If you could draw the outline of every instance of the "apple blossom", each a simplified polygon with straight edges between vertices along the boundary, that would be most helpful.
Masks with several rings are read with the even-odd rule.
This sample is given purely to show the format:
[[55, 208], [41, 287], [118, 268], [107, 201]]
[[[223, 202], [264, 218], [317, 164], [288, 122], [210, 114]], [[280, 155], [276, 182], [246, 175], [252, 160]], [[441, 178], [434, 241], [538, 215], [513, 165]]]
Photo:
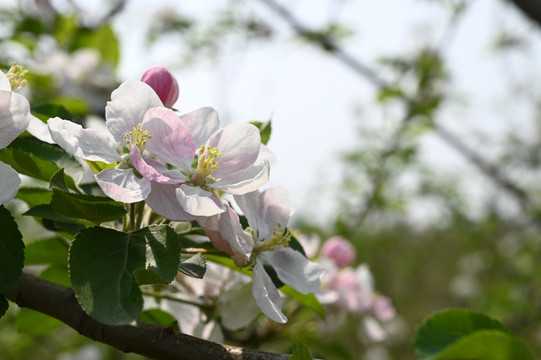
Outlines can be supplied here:
[[[30, 122], [33, 117], [30, 112], [30, 108], [27, 98], [13, 91], [26, 84], [24, 77], [27, 71], [14, 63], [6, 75], [0, 71], [0, 149], [7, 146], [18, 136], [27, 129]], [[0, 162], [0, 182], [2, 185], [0, 192], [0, 205], [4, 204], [11, 200], [16, 195], [20, 183], [20, 179], [16, 171], [12, 169], [9, 165]]]
[[126, 159], [129, 159], [128, 150], [134, 146], [134, 142], [145, 142], [145, 135], [139, 133], [139, 126], [145, 114], [150, 108], [164, 107], [155, 92], [145, 83], [134, 80], [128, 80], [120, 85], [111, 95], [111, 100], [106, 107], [106, 123], [109, 133], [99, 131], [95, 129], [84, 129], [78, 124], [58, 118], [49, 119], [48, 124], [52, 139], [65, 150], [71, 154], [89, 161], [98, 161], [108, 164], [116, 164], [115, 168], [108, 168], [93, 176], [106, 195], [115, 200], [126, 203], [133, 203], [146, 199], [151, 190], [150, 181], [146, 178], [139, 178], [135, 173]]
[[219, 199], [218, 191], [233, 194], [242, 194], [256, 190], [268, 181], [270, 166], [269, 153], [262, 148], [259, 130], [254, 125], [236, 123], [220, 129], [218, 116], [215, 110], [207, 107], [196, 110], [184, 115], [179, 118], [172, 110], [164, 108], [151, 109], [146, 113], [138, 131], [144, 139], [144, 143], [131, 147], [131, 162], [140, 174], [154, 183], [169, 186], [161, 190], [168, 192], [157, 199], [152, 194], [146, 202], [159, 214], [171, 220], [186, 221], [198, 217], [212, 216], [226, 211], [226, 207]]
[[321, 256], [333, 260], [338, 267], [345, 267], [351, 264], [355, 260], [356, 256], [356, 251], [349, 241], [344, 238], [340, 236], [335, 236], [328, 239], [323, 245], [321, 249]]
[[176, 80], [168, 70], [168, 69], [162, 66], [152, 66], [143, 73], [141, 80], [152, 87], [166, 107], [171, 108], [177, 100], [179, 95], [179, 87]]
[[257, 304], [264, 314], [276, 322], [285, 323], [288, 318], [281, 312], [281, 301], [279, 292], [265, 269], [265, 265], [271, 265], [281, 281], [304, 294], [314, 292], [319, 289], [323, 270], [321, 266], [308, 260], [304, 255], [288, 246], [292, 236], [286, 228], [291, 212], [289, 195], [283, 188], [271, 188], [262, 192], [256, 191], [241, 195], [235, 195], [235, 200], [248, 220], [249, 228], [243, 230], [236, 213], [227, 205], [228, 210], [223, 213], [208, 219], [200, 220], [200, 224], [217, 248], [223, 247], [225, 242], [229, 247], [229, 251], [238, 266], [250, 266], [253, 271], [252, 294]]

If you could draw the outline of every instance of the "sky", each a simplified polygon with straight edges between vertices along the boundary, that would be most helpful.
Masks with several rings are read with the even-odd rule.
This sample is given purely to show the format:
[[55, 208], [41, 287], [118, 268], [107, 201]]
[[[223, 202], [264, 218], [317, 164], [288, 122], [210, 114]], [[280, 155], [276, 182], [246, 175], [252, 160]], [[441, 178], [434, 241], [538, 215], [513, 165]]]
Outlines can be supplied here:
[[[337, 205], [333, 197], [339, 190], [344, 166], [338, 160], [340, 154], [354, 147], [359, 140], [355, 134], [359, 124], [381, 124], [386, 116], [375, 103], [376, 92], [373, 86], [331, 57], [293, 37], [293, 30], [259, 1], [246, 2], [253, 12], [269, 21], [275, 29], [275, 38], [268, 43], [251, 45], [233, 44], [217, 61], [204, 61], [188, 67], [179, 66], [182, 48], [171, 42], [148, 48], [144, 36], [154, 18], [153, 13], [162, 8], [175, 9], [201, 19], [211, 19], [214, 12], [221, 8], [223, 1], [130, 0], [114, 21], [123, 48], [118, 76], [120, 80], [139, 77], [146, 68], [152, 65], [168, 66], [179, 81], [180, 97], [175, 107], [184, 113], [203, 106], [213, 106], [219, 113], [224, 123], [272, 119], [273, 131], [269, 147], [277, 155], [278, 163], [272, 172], [268, 186], [283, 186], [289, 190], [298, 213], [319, 221], [328, 221]], [[540, 73], [535, 66], [539, 57], [539, 32], [523, 21], [522, 15], [502, 1], [474, 0], [444, 50], [452, 78], [450, 86], [452, 101], [438, 116], [438, 121], [450, 128], [475, 147], [484, 150], [481, 134], [492, 141], [510, 127], [516, 127], [519, 120], [509, 118], [518, 115], [529, 117], [528, 109], [519, 102], [508, 103], [505, 76], [528, 78]], [[326, 24], [330, 18], [338, 20], [354, 30], [355, 35], [342, 43], [344, 49], [369, 65], [374, 65], [381, 56], [411, 54], [427, 43], [436, 44], [442, 36], [449, 16], [435, 1], [411, 0], [352, 1], [326, 0], [314, 1], [281, 1], [306, 25], [316, 28]], [[470, 174], [481, 186], [472, 186], [472, 192], [478, 195], [486, 182], [454, 151], [433, 136], [427, 135], [422, 138], [422, 159], [437, 171]], [[490, 46], [499, 30], [503, 28], [533, 37], [529, 58], [496, 60]], [[88, 11], [99, 16], [103, 1], [84, 3]], [[413, 217], [426, 218], [428, 210], [422, 206], [411, 213]], [[360, 117], [356, 111], [360, 107], [362, 111]]]

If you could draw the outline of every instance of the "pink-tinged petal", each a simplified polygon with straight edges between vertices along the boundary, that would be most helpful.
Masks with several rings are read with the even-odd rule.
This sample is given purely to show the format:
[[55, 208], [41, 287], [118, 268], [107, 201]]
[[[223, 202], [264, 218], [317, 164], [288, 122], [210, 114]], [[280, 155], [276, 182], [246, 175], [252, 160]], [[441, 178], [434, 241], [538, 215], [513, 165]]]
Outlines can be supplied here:
[[261, 263], [257, 262], [253, 270], [252, 295], [262, 312], [271, 319], [279, 323], [287, 323], [287, 317], [281, 312], [281, 301], [279, 293], [276, 287], [269, 276]]
[[225, 212], [225, 206], [209, 192], [198, 187], [194, 187], [183, 184], [176, 189], [176, 197], [185, 211], [194, 216], [212, 216]]
[[177, 185], [166, 185], [151, 182], [151, 190], [145, 201], [156, 213], [169, 220], [186, 222], [196, 220], [196, 217], [186, 212], [181, 206], [176, 197], [176, 193]]
[[270, 164], [271, 169], [275, 167], [277, 163], [277, 159], [275, 154], [265, 145], [261, 143], [260, 151], [257, 159], [255, 163], [255, 164], [262, 163], [266, 161]]
[[243, 123], [235, 123], [224, 128], [212, 135], [207, 144], [212, 148], [216, 147], [222, 155], [215, 160], [218, 162], [218, 167], [213, 171], [212, 175], [217, 178], [227, 177], [230, 174], [244, 170], [254, 163], [258, 157], [260, 149], [261, 141], [259, 130], [254, 125]]
[[117, 161], [122, 161], [115, 148], [114, 141], [108, 133], [98, 131], [94, 129], [83, 129], [81, 125], [57, 117], [48, 120], [48, 125], [51, 136], [55, 143], [56, 143], [69, 153], [75, 156], [91, 161], [101, 161], [107, 163], [113, 163]]
[[146, 83], [152, 87], [157, 94], [164, 105], [169, 108], [173, 106], [177, 100], [179, 95], [179, 87], [177, 82], [168, 69], [162, 66], [152, 66], [145, 71], [142, 76], [141, 81]]
[[218, 114], [212, 107], [203, 107], [181, 116], [180, 118], [189, 130], [193, 137], [197, 149], [202, 145], [205, 145], [208, 140], [220, 127], [220, 122]]
[[19, 94], [8, 91], [0, 91], [0, 149], [5, 147], [9, 144], [27, 128], [31, 118], [29, 103], [25, 97]]
[[141, 129], [147, 130], [152, 137], [147, 139], [147, 144], [146, 149], [163, 161], [184, 169], [190, 169], [195, 155], [195, 146], [193, 138], [188, 129], [175, 113], [169, 109], [161, 107], [148, 110], [144, 118]]
[[5, 74], [1, 71], [0, 72], [0, 91], [6, 91], [11, 92], [11, 85], [9, 80]]
[[261, 198], [259, 190], [242, 195], [235, 195], [234, 198], [235, 201], [245, 216], [248, 222], [249, 226], [252, 230], [257, 231], [260, 227], [260, 221], [259, 210], [262, 205], [260, 203]]
[[144, 200], [150, 192], [151, 186], [150, 181], [144, 178], [139, 179], [134, 173], [132, 169], [107, 169], [102, 171], [94, 176], [98, 184], [107, 196], [116, 201], [127, 203], [134, 203]]
[[365, 317], [363, 320], [362, 327], [369, 340], [375, 342], [379, 342], [383, 341], [388, 337], [385, 331], [382, 327], [374, 318], [370, 317]]
[[251, 166], [246, 169], [222, 178], [210, 186], [212, 187], [234, 195], [242, 195], [257, 190], [268, 182], [270, 174], [270, 166], [267, 162]]
[[259, 308], [251, 296], [251, 288], [249, 283], [232, 288], [221, 295], [218, 300], [218, 307], [223, 326], [228, 329], [233, 330], [238, 330], [247, 327], [255, 318], [259, 313]]
[[[177, 177], [171, 177], [158, 171], [156, 168], [151, 165], [144, 159], [143, 159], [137, 146], [133, 146], [131, 150], [130, 156], [131, 162], [134, 168], [144, 177], [153, 182], [164, 184], [179, 184], [186, 179], [180, 179]], [[169, 171], [168, 174], [172, 174], [181, 175], [181, 172], [175, 172]]]
[[328, 239], [323, 245], [321, 251], [322, 256], [332, 260], [339, 267], [345, 267], [351, 264], [355, 260], [356, 256], [356, 251], [352, 244], [344, 238], [340, 236], [335, 236]]
[[377, 296], [374, 301], [371, 310], [372, 315], [376, 317], [378, 320], [385, 321], [392, 319], [396, 314], [395, 308], [393, 306], [391, 301], [388, 297], [382, 296]]
[[324, 268], [320, 265], [310, 261], [299, 252], [288, 247], [282, 248], [272, 251], [263, 252], [262, 254], [274, 268], [280, 280], [304, 294], [313, 293], [320, 289], [321, 283], [321, 279], [324, 273]]
[[0, 161], [0, 184], [3, 184], [0, 188], [0, 206], [8, 202], [15, 197], [20, 185], [21, 181], [17, 172], [8, 165]]
[[27, 129], [28, 132], [38, 139], [42, 141], [51, 144], [55, 144], [51, 136], [48, 125], [39, 119], [33, 116], [31, 116], [28, 128]]
[[118, 143], [125, 144], [124, 135], [129, 132], [135, 127], [143, 121], [144, 116], [149, 109], [163, 106], [161, 101], [153, 89], [148, 85], [140, 81], [134, 80], [128, 80], [121, 84], [117, 89], [112, 92], [111, 99], [106, 105], [105, 114], [107, 127]]

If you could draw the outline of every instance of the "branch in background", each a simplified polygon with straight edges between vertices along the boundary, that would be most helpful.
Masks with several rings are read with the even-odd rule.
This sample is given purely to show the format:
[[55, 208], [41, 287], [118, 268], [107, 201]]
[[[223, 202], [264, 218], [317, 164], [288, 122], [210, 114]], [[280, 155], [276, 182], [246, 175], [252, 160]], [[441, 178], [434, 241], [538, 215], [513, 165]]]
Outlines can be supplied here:
[[529, 18], [537, 23], [537, 25], [541, 27], [541, 2], [538, 0], [507, 0], [512, 3], [522, 11]]
[[137, 327], [128, 325], [122, 326], [111, 326], [100, 323], [88, 315], [80, 306], [76, 299], [72, 289], [23, 273], [14, 290], [5, 296], [22, 307], [27, 307], [60, 320], [86, 337], [112, 346], [124, 352], [131, 352], [157, 359], [202, 360], [213, 360], [217, 359], [230, 360], [288, 360], [288, 355], [263, 352], [245, 349], [237, 347], [219, 344], [176, 332], [167, 328], [147, 323], [142, 323]]
[[[365, 78], [380, 89], [391, 88], [390, 84], [379, 76], [376, 71], [372, 69], [345, 51], [329, 37], [322, 37], [308, 36], [316, 33], [303, 24], [288, 10], [274, 0], [260, 0], [283, 19], [300, 35], [307, 38], [340, 61], [359, 75]], [[435, 125], [435, 133], [443, 140], [474, 165], [501, 188], [514, 197], [526, 213], [529, 209], [529, 204], [527, 192], [500, 172], [497, 166], [493, 164], [454, 134], [449, 130], [439, 125]], [[541, 3], [537, 0], [512, 0], [515, 4], [523, 9], [531, 17], [538, 21], [541, 27]], [[375, 192], [383, 179], [376, 179], [370, 198], [374, 197]], [[355, 222], [359, 224], [366, 217], [369, 207], [361, 212], [360, 221]], [[396, 148], [400, 140], [394, 137], [391, 147]], [[411, 105], [412, 99], [403, 98], [407, 106]], [[455, 15], [451, 20], [451, 24], [457, 20]], [[397, 135], [398, 137], [403, 131], [403, 125]]]

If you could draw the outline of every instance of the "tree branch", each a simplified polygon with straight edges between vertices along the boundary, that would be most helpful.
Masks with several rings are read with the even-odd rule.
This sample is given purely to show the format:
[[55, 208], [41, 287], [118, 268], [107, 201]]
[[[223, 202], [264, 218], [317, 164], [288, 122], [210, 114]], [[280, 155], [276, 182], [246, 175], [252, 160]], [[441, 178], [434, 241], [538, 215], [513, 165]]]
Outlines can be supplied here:
[[287, 360], [289, 355], [263, 352], [219, 344], [176, 332], [154, 324], [142, 323], [137, 327], [128, 325], [122, 326], [111, 326], [100, 323], [88, 315], [80, 306], [71, 288], [66, 287], [23, 273], [14, 290], [6, 295], [7, 298], [22, 307], [27, 307], [60, 320], [86, 337], [112, 346], [124, 352], [131, 352], [157, 359], [200, 360], [213, 360], [217, 359], [230, 360]]
[[522, 11], [529, 18], [537, 23], [537, 25], [541, 27], [541, 2], [538, 0], [507, 0], [512, 3]]

